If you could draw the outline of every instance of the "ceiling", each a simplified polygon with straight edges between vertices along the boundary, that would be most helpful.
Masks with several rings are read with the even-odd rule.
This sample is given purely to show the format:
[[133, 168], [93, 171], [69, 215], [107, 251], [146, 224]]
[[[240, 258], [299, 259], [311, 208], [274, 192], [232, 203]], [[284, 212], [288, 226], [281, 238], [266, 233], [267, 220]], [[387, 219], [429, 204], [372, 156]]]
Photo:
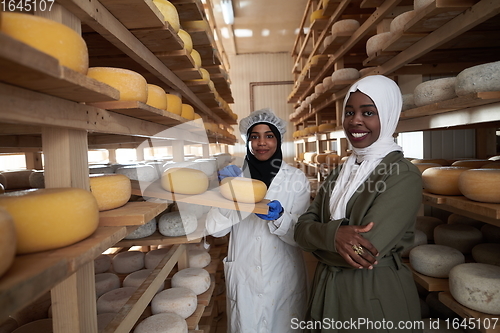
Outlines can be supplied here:
[[234, 23], [231, 25], [224, 23], [220, 4], [222, 0], [212, 0], [212, 9], [215, 20], [215, 25], [220, 33], [218, 37], [222, 44], [225, 51], [228, 55], [256, 53], [266, 53], [291, 52], [296, 38], [296, 33], [301, 23], [308, 0], [232, 0], [234, 15]]

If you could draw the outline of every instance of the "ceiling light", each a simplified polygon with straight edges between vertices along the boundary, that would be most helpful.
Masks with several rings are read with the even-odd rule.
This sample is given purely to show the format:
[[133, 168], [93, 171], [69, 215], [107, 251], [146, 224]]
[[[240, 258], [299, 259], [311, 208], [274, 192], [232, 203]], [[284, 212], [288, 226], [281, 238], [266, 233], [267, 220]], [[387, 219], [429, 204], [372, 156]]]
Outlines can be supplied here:
[[232, 4], [232, 0], [221, 0], [220, 7], [221, 5], [222, 14], [225, 24], [230, 25], [234, 24], [234, 13]]

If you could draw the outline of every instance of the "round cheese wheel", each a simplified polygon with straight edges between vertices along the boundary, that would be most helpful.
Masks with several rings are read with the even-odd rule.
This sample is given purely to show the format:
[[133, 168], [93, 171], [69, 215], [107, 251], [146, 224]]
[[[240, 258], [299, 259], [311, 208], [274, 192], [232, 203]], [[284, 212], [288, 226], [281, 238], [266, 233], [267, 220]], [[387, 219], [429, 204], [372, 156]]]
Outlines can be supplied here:
[[449, 286], [451, 294], [457, 302], [471, 309], [488, 314], [496, 315], [500, 315], [500, 297], [497, 296], [500, 294], [500, 267], [498, 266], [479, 263], [465, 263], [454, 267], [450, 272], [449, 277]]
[[163, 313], [159, 313], [148, 317], [139, 323], [135, 329], [134, 329], [133, 333], [188, 333], [188, 326], [186, 320], [174, 313], [165, 312]]
[[422, 106], [446, 100], [452, 99], [456, 97], [455, 89], [456, 77], [450, 77], [448, 78], [444, 78], [426, 81], [421, 83], [417, 85], [414, 91], [414, 102], [416, 106]]
[[314, 89], [315, 93], [320, 94], [322, 94], [325, 90], [324, 85], [323, 87], [323, 83], [320, 83], [316, 85]]
[[164, 214], [160, 217], [158, 224], [158, 229], [161, 234], [165, 236], [174, 237], [183, 236], [188, 235], [192, 233], [196, 230], [198, 226], [198, 222], [195, 214], [191, 212], [187, 211], [177, 211]]
[[405, 111], [411, 109], [416, 108], [416, 106], [414, 100], [414, 94], [412, 93], [410, 94], [403, 94], [402, 97], [403, 103], [402, 107], [402, 111]]
[[[123, 283], [123, 287], [130, 287], [139, 288], [144, 282], [151, 274], [153, 271], [153, 269], [143, 269], [136, 271], [129, 274], [124, 278]], [[159, 287], [159, 288], [157, 292], [159, 292], [164, 289], [166, 283], [162, 282]]]
[[317, 154], [316, 152], [305, 152], [304, 155], [304, 161], [309, 163], [313, 163], [314, 159]]
[[0, 174], [0, 182], [4, 185], [4, 189], [8, 190], [19, 189], [27, 189], [31, 188], [29, 178], [33, 174], [34, 170], [17, 170], [15, 171], [5, 171]]
[[97, 321], [98, 331], [103, 331], [108, 324], [113, 320], [116, 314], [114, 313], [103, 313], [97, 315]]
[[4, 209], [0, 208], [0, 270], [0, 277], [9, 269], [13, 262], [16, 252], [16, 242], [17, 244], [15, 225], [14, 221], [8, 212]]
[[466, 95], [472, 93], [486, 91], [500, 91], [500, 78], [496, 74], [500, 69], [500, 61], [496, 62], [493, 62], [475, 66], [465, 69], [457, 75], [457, 79], [455, 91], [458, 96]]
[[112, 174], [113, 172], [113, 170], [111, 166], [107, 165], [102, 165], [98, 164], [100, 165], [89, 165], [89, 174]]
[[210, 255], [207, 251], [203, 249], [198, 249], [200, 250], [189, 250], [188, 253], [188, 257], [189, 267], [198, 268], [202, 268], [206, 267], [210, 264], [211, 260], [211, 256]]
[[97, 298], [106, 293], [112, 290], [117, 289], [121, 287], [121, 283], [119, 278], [118, 275], [108, 272], [106, 273], [100, 273], [95, 275], [95, 282], [96, 296]]
[[208, 272], [202, 268], [186, 268], [179, 271], [172, 276], [171, 283], [172, 288], [183, 287], [190, 289], [197, 295], [199, 295], [205, 292], [209, 289], [211, 282], [210, 276]]
[[153, 0], [153, 2], [159, 10], [162, 15], [163, 15], [165, 22], [168, 22], [175, 32], [178, 32], [180, 28], [180, 20], [179, 15], [177, 10], [173, 4], [166, 0]]
[[424, 187], [426, 190], [432, 193], [442, 195], [462, 195], [461, 191], [459, 190], [458, 181], [460, 174], [470, 169], [463, 167], [449, 166], [451, 167], [434, 167], [426, 169], [422, 173], [422, 179]]
[[439, 167], [442, 165], [435, 163], [413, 163], [419, 170], [422, 174], [426, 169], [434, 167]]
[[150, 84], [147, 85], [148, 88], [147, 91], [148, 92], [146, 104], [159, 109], [165, 110], [167, 106], [167, 99], [166, 94], [164, 89], [156, 85]]
[[413, 5], [415, 10], [419, 10], [425, 7], [431, 3], [435, 1], [433, 0], [414, 0], [414, 1]]
[[113, 269], [116, 273], [123, 274], [127, 274], [143, 269], [145, 264], [144, 259], [145, 253], [138, 251], [125, 251], [117, 254], [113, 257], [112, 264]]
[[202, 65], [202, 59], [200, 54], [197, 50], [193, 48], [190, 54], [190, 55], [193, 60], [195, 65], [195, 68], [200, 69]]
[[13, 12], [3, 11], [1, 20], [0, 31], [38, 50], [58, 59], [60, 64], [85, 75], [87, 73], [89, 61], [88, 50], [85, 41], [76, 31], [61, 23], [43, 17]]
[[333, 82], [331, 80], [331, 76], [327, 76], [323, 79], [322, 84], [323, 82], [323, 86], [325, 90], [325, 91], [331, 88], [333, 84]]
[[406, 24], [415, 16], [416, 12], [416, 11], [412, 10], [401, 14], [397, 16], [391, 21], [390, 26], [390, 31], [393, 33], [398, 33], [402, 31], [403, 31], [405, 24]]
[[357, 69], [353, 68], [342, 68], [344, 69], [339, 69], [333, 72], [331, 76], [331, 80], [334, 84], [337, 81], [351, 80], [355, 80], [359, 78], [359, 72]]
[[472, 226], [479, 230], [481, 229], [481, 228], [484, 224], [484, 222], [480, 221], [464, 216], [457, 214], [453, 213], [448, 216], [447, 224], [463, 224]]
[[137, 239], [144, 238], [150, 236], [156, 232], [157, 228], [157, 223], [156, 218], [153, 218], [145, 224], [140, 226], [135, 230], [123, 238], [126, 239]]
[[45, 188], [44, 173], [44, 171], [42, 170], [34, 170], [29, 176], [29, 184], [31, 188]]
[[417, 229], [414, 232], [414, 241], [412, 245], [406, 248], [401, 252], [401, 256], [404, 257], [408, 257], [411, 250], [416, 247], [420, 245], [423, 245], [428, 243], [427, 236], [424, 232]]
[[325, 19], [329, 17], [324, 16], [323, 13], [323, 9], [319, 9], [312, 12], [310, 16], [310, 23], [312, 24], [315, 20], [320, 19]]
[[349, 32], [353, 33], [360, 27], [360, 23], [356, 20], [352, 19], [346, 19], [344, 20], [340, 20], [334, 23], [331, 28], [331, 33], [332, 35], [336, 35], [340, 33], [344, 33]]
[[326, 159], [329, 154], [330, 153], [320, 153], [316, 155], [314, 161], [315, 163], [320, 164], [326, 163]]
[[94, 259], [94, 270], [95, 274], [103, 273], [108, 271], [110, 269], [112, 262], [112, 257], [106, 254], [102, 254], [100, 255]]
[[62, 247], [73, 244], [91, 235], [97, 229], [99, 222], [99, 211], [95, 197], [88, 191], [76, 188], [50, 188], [48, 189], [41, 189], [10, 192], [0, 195], [0, 207], [4, 208], [12, 217], [15, 223], [17, 243], [17, 253], [20, 254], [43, 251]]
[[369, 38], [366, 43], [366, 50], [368, 57], [370, 57], [374, 56], [377, 52], [382, 50], [385, 45], [389, 40], [392, 36], [392, 32], [383, 32], [379, 34], [377, 34]]
[[484, 165], [485, 165], [492, 162], [486, 159], [465, 159], [463, 160], [458, 160], [453, 162], [451, 166], [458, 166], [471, 168], [475, 169], [476, 168], [480, 168]]
[[170, 250], [170, 246], [166, 248], [161, 248], [153, 250], [150, 251], [145, 254], [145, 265], [146, 269], [155, 269], [158, 265], [168, 253]]
[[137, 101], [145, 103], [147, 102], [148, 94], [148, 89], [146, 79], [141, 74], [127, 69], [107, 67], [92, 67], [88, 69], [87, 76], [107, 84], [120, 91], [120, 96], [119, 100], [124, 101]]
[[126, 204], [129, 200], [131, 196], [131, 183], [129, 178], [124, 175], [118, 174], [97, 174], [93, 175], [90, 175], [90, 188], [92, 193], [96, 199], [98, 205], [99, 211], [103, 211], [117, 208]]
[[205, 31], [209, 29], [210, 29], [209, 23], [205, 20], [194, 20], [192, 21], [183, 21], [182, 25], [185, 29], [192, 30], [200, 30]]
[[168, 169], [162, 174], [161, 183], [162, 188], [170, 192], [192, 195], [204, 193], [208, 189], [209, 181], [208, 176], [204, 173], [202, 171], [190, 168], [180, 168], [174, 167], [169, 169]]
[[193, 44], [192, 39], [189, 33], [182, 29], [179, 29], [178, 34], [178, 35], [183, 42], [184, 46], [184, 48], [189, 55], [193, 49]]
[[191, 289], [182, 287], [170, 288], [160, 292], [154, 296], [151, 302], [151, 309], [153, 314], [155, 314], [167, 312], [174, 313], [185, 319], [191, 316], [195, 311], [197, 307], [197, 296]]
[[415, 164], [416, 163], [433, 163], [438, 164], [442, 166], [447, 166], [451, 165], [448, 160], [444, 159], [412, 159], [411, 162]]
[[482, 235], [481, 231], [471, 226], [459, 224], [455, 224], [451, 225], [447, 224], [437, 225], [434, 231], [434, 240], [435, 244], [448, 246], [456, 249], [465, 254], [471, 253], [473, 247], [478, 244], [482, 242]]
[[461, 174], [458, 180], [458, 185], [461, 192], [464, 196], [471, 200], [490, 203], [500, 203], [500, 169], [470, 169]]
[[0, 332], [3, 333], [12, 333], [15, 329], [19, 327], [19, 324], [17, 320], [11, 317], [8, 317], [0, 323]]
[[335, 166], [339, 164], [340, 162], [340, 156], [336, 154], [328, 154], [325, 160], [325, 163], [330, 166]]
[[367, 68], [363, 68], [359, 70], [360, 77], [363, 77], [369, 74], [376, 69], [378, 68], [376, 67], [365, 67]]
[[182, 99], [178, 96], [174, 94], [168, 94], [166, 95], [167, 99], [167, 106], [166, 111], [167, 111], [180, 116], [182, 112]]
[[185, 118], [189, 120], [193, 120], [194, 118], [194, 109], [191, 105], [187, 104], [182, 104], [181, 117]]
[[500, 266], [500, 244], [496, 243], [482, 243], [473, 247], [472, 252], [472, 256], [476, 262], [480, 263], [489, 264], [493, 265]]
[[325, 132], [330, 132], [336, 129], [336, 124], [332, 123], [326, 123], [318, 126], [318, 132], [322, 133]]
[[500, 227], [494, 225], [488, 224], [484, 224], [480, 229], [483, 235], [483, 238], [485, 242], [490, 243], [500, 243]]
[[441, 219], [431, 216], [417, 216], [416, 221], [415, 228], [425, 233], [427, 237], [428, 240], [433, 241], [434, 239], [434, 230], [437, 226], [446, 223], [441, 220]]
[[221, 182], [219, 188], [221, 195], [225, 198], [236, 202], [249, 203], [255, 203], [259, 202], [263, 200], [267, 192], [267, 187], [264, 182], [254, 179], [247, 178], [241, 177], [225, 177]]
[[457, 249], [447, 246], [432, 244], [426, 244], [415, 247], [411, 250], [409, 255], [410, 263], [416, 272], [429, 276], [439, 278], [444, 278], [448, 277], [449, 271], [455, 266], [465, 262], [465, 256]]
[[127, 302], [133, 294], [138, 288], [132, 287], [122, 287], [109, 291], [101, 296], [97, 300], [97, 314], [106, 313], [118, 313], [121, 309]]
[[33, 332], [40, 333], [53, 333], [53, 322], [52, 318], [45, 318], [43, 319], [39, 319], [28, 323], [21, 326], [13, 331], [11, 332], [14, 333], [35, 333]]
[[157, 171], [154, 166], [150, 165], [133, 165], [129, 166], [118, 167], [114, 173], [124, 175], [131, 180], [143, 181], [148, 182], [152, 182], [159, 179], [159, 175]]

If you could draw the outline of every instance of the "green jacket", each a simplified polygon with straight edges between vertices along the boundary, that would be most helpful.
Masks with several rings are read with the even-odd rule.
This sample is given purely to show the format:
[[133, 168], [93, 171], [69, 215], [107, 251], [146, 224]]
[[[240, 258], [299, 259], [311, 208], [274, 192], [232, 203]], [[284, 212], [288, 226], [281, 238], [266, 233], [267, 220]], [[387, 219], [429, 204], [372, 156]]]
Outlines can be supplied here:
[[[404, 158], [402, 152], [392, 152], [383, 159], [364, 184], [348, 202], [345, 219], [330, 221], [329, 201], [331, 192], [340, 171], [340, 167], [333, 171], [325, 180], [309, 209], [299, 218], [295, 231], [295, 240], [302, 249], [312, 253], [319, 260], [312, 286], [307, 315], [308, 321], [302, 325], [306, 332], [422, 332], [414, 326], [420, 325], [420, 303], [411, 271], [401, 261], [400, 253], [413, 243], [415, 219], [422, 200], [422, 189], [421, 174], [418, 169]], [[372, 230], [363, 234], [379, 251], [378, 263], [373, 270], [352, 268], [336, 251], [334, 240], [338, 228], [341, 224], [356, 225], [364, 225], [374, 222]], [[404, 330], [397, 329], [400, 323], [411, 321], [412, 330], [407, 322]]]

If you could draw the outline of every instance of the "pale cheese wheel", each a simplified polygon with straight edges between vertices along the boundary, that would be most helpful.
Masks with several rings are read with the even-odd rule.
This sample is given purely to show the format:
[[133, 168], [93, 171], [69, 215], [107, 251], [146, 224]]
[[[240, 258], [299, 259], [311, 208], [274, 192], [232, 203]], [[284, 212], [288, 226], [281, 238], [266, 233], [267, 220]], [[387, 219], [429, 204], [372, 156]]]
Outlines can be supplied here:
[[202, 171], [190, 168], [180, 168], [174, 167], [167, 170], [162, 174], [161, 183], [162, 188], [170, 192], [192, 195], [204, 193], [208, 188], [209, 183], [208, 176]]
[[117, 208], [123, 206], [130, 200], [131, 194], [131, 183], [129, 178], [124, 175], [118, 174], [97, 174], [93, 175], [90, 175], [90, 188], [98, 204], [99, 211], [103, 211]]
[[44, 171], [42, 170], [34, 170], [29, 176], [29, 184], [31, 188], [45, 188]]
[[459, 189], [464, 196], [471, 200], [489, 203], [500, 203], [500, 169], [470, 169], [461, 174], [458, 180]]
[[316, 85], [314, 89], [315, 93], [321, 94], [324, 93], [325, 89], [323, 85], [323, 83], [320, 83]]
[[482, 235], [481, 231], [471, 226], [458, 224], [448, 225], [450, 224], [443, 224], [438, 226], [434, 230], [434, 240], [435, 244], [448, 246], [456, 249], [465, 254], [471, 253], [473, 247], [482, 242]]
[[0, 208], [0, 270], [0, 277], [9, 269], [13, 262], [15, 257], [16, 251], [16, 242], [17, 244], [15, 224], [13, 219], [8, 212], [4, 209]]
[[405, 111], [411, 109], [416, 108], [416, 106], [414, 100], [414, 94], [412, 93], [408, 94], [403, 94], [402, 97], [403, 103], [402, 107], [402, 111]]
[[209, 289], [211, 282], [210, 275], [205, 269], [201, 268], [187, 268], [180, 270], [172, 276], [171, 283], [172, 288], [183, 287], [191, 289], [197, 296], [205, 292]]
[[444, 159], [435, 159], [429, 158], [427, 159], [412, 159], [411, 162], [415, 164], [416, 163], [434, 163], [438, 164], [442, 166], [447, 166], [451, 165], [448, 160]]
[[472, 226], [480, 230], [481, 228], [485, 223], [468, 217], [453, 213], [448, 216], [447, 223], [450, 224], [463, 224]]
[[371, 73], [378, 68], [376, 67], [365, 67], [367, 68], [363, 68], [359, 70], [360, 77], [363, 77]]
[[[130, 287], [139, 288], [144, 282], [151, 274], [153, 271], [153, 269], [143, 269], [136, 271], [129, 274], [124, 278], [123, 283], [123, 287]], [[165, 285], [164, 280], [160, 285], [158, 291], [156, 292], [159, 292], [164, 289]]]
[[211, 257], [207, 250], [201, 249], [197, 249], [199, 250], [189, 250], [187, 254], [188, 254], [188, 259], [189, 267], [198, 268], [202, 268], [206, 267], [210, 264], [211, 260]]
[[126, 166], [120, 167], [116, 169], [115, 173], [118, 174], [124, 175], [131, 180], [134, 180], [148, 182], [152, 182], [159, 179], [159, 174], [153, 165], [132, 165], [130, 166]]
[[202, 59], [200, 54], [197, 50], [193, 48], [190, 54], [194, 62], [196, 68], [200, 69], [202, 65]]
[[379, 34], [377, 34], [369, 38], [366, 43], [366, 50], [368, 57], [370, 57], [374, 56], [377, 52], [382, 50], [385, 45], [390, 39], [392, 37], [392, 33], [390, 32], [383, 32]]
[[37, 333], [53, 333], [53, 322], [52, 318], [45, 318], [43, 319], [39, 319], [25, 324], [12, 331], [12, 333], [32, 333], [36, 332]]
[[198, 301], [197, 296], [191, 289], [183, 287], [178, 287], [176, 288], [170, 288], [160, 292], [154, 296], [151, 302], [151, 309], [153, 314], [155, 314], [167, 312], [174, 313], [185, 319], [191, 316], [196, 310]]
[[479, 263], [466, 263], [454, 267], [450, 272], [449, 277], [449, 284], [450, 292], [454, 299], [461, 304], [471, 309], [484, 313], [494, 315], [500, 315], [500, 267], [498, 266]]
[[162, 260], [163, 260], [170, 250], [170, 246], [166, 248], [161, 248], [153, 250], [150, 251], [145, 254], [145, 268], [148, 269], [155, 269]]
[[323, 79], [322, 84], [323, 82], [323, 86], [325, 90], [325, 91], [331, 88], [333, 84], [332, 79], [331, 81], [331, 76], [327, 76]]
[[125, 251], [117, 254], [113, 257], [112, 263], [112, 267], [115, 272], [121, 274], [127, 274], [143, 269], [145, 264], [144, 259], [145, 255], [143, 252], [137, 251]]
[[184, 46], [184, 48], [189, 55], [193, 49], [193, 42], [191, 37], [189, 33], [186, 31], [182, 29], [179, 29], [178, 34], [178, 35], [183, 42]]
[[426, 190], [432, 193], [442, 195], [460, 195], [462, 194], [459, 188], [458, 181], [460, 174], [470, 169], [463, 167], [448, 166], [450, 167], [432, 167], [427, 169], [422, 172], [422, 179], [424, 187]]
[[122, 287], [120, 288], [114, 289], [104, 294], [97, 299], [97, 314], [106, 313], [118, 313], [123, 307], [138, 288], [132, 287]]
[[33, 174], [34, 170], [17, 170], [13, 171], [5, 171], [0, 174], [0, 181], [3, 185], [5, 190], [23, 189], [27, 189], [31, 188], [29, 178]]
[[196, 230], [198, 226], [198, 222], [195, 214], [186, 210], [181, 212], [177, 211], [175, 212], [171, 212], [164, 214], [159, 218], [158, 227], [159, 232], [164, 236], [175, 237], [188, 235], [192, 233]]
[[182, 112], [182, 99], [178, 96], [174, 94], [168, 94], [166, 95], [167, 99], [167, 106], [166, 111], [167, 111], [180, 116]]
[[359, 78], [359, 72], [357, 69], [353, 68], [343, 68], [337, 70], [332, 73], [331, 78], [332, 82], [335, 83], [336, 81], [355, 80]]
[[416, 247], [420, 245], [423, 245], [428, 243], [427, 236], [424, 232], [417, 229], [414, 232], [414, 240], [412, 245], [407, 247], [401, 252], [401, 256], [404, 257], [408, 257], [411, 250]]
[[89, 165], [89, 174], [111, 174], [113, 173], [113, 169], [111, 166], [104, 164], [102, 165], [98, 164], [96, 165]]
[[398, 33], [402, 31], [403, 31], [405, 25], [416, 15], [416, 11], [412, 10], [403, 13], [397, 16], [391, 21], [390, 26], [390, 31], [393, 33]]
[[485, 242], [492, 243], [500, 243], [500, 227], [490, 224], [484, 224], [480, 229], [483, 235], [483, 238]]
[[481, 168], [482, 166], [492, 162], [486, 159], [462, 159], [460, 160], [454, 161], [451, 166], [458, 166], [476, 169], [477, 168]]
[[123, 238], [130, 240], [135, 239], [139, 239], [147, 237], [153, 235], [157, 229], [157, 223], [156, 218], [152, 219], [146, 223], [140, 226], [135, 230]]
[[121, 287], [121, 283], [120, 278], [116, 274], [108, 272], [104, 273], [100, 273], [95, 275], [95, 283], [96, 297], [98, 298], [102, 295], [112, 290], [117, 289]]
[[237, 202], [246, 203], [257, 203], [263, 200], [267, 192], [267, 187], [265, 183], [259, 180], [241, 177], [226, 177], [221, 181], [219, 189], [222, 196], [227, 199]]
[[340, 33], [349, 33], [349, 32], [353, 33], [360, 27], [360, 23], [356, 20], [352, 19], [344, 19], [346, 20], [341, 20], [334, 23], [331, 28], [331, 33], [332, 35], [336, 35]]
[[414, 10], [420, 10], [430, 4], [431, 3], [435, 1], [433, 0], [414, 0], [413, 6], [414, 8]]
[[186, 320], [174, 313], [165, 312], [150, 316], [141, 321], [136, 327], [132, 333], [188, 333], [188, 326]]
[[317, 154], [316, 152], [305, 152], [304, 155], [304, 161], [309, 163], [313, 163], [314, 159]]
[[194, 107], [188, 104], [182, 104], [181, 109], [181, 117], [186, 118], [184, 119], [193, 120], [194, 118]]
[[458, 96], [466, 95], [472, 93], [487, 91], [500, 91], [500, 78], [498, 74], [500, 70], [500, 61], [488, 63], [471, 67], [464, 70], [457, 75], [457, 80], [455, 88], [455, 91]]
[[120, 101], [137, 101], [147, 103], [148, 93], [147, 81], [141, 74], [127, 69], [107, 67], [92, 67], [88, 69], [87, 76], [99, 81], [107, 84], [120, 91]]
[[89, 191], [77, 188], [50, 188], [12, 192], [0, 195], [0, 207], [4, 208], [12, 217], [15, 223], [17, 243], [17, 253], [22, 254], [43, 251], [62, 247], [73, 244], [91, 235], [97, 229], [99, 222], [99, 212], [96, 199]]
[[26, 44], [59, 60], [60, 64], [73, 70], [85, 75], [87, 72], [89, 64], [89, 58], [87, 46], [84, 40], [78, 32], [63, 24], [43, 17], [20, 13], [4, 11], [0, 23], [0, 31]]
[[147, 91], [148, 92], [146, 104], [150, 105], [151, 106], [162, 110], [166, 109], [167, 105], [167, 99], [166, 94], [164, 89], [156, 85], [150, 84], [147, 85], [148, 88]]
[[424, 244], [426, 245], [421, 245], [414, 248], [410, 251], [409, 256], [410, 263], [413, 269], [419, 273], [432, 277], [439, 278], [447, 278], [451, 269], [456, 266], [465, 262], [465, 257], [463, 253], [456, 249], [448, 246], [433, 244]]
[[446, 223], [440, 219], [436, 217], [430, 216], [418, 216], [417, 215], [416, 220], [415, 228], [425, 233], [427, 237], [428, 240], [433, 241], [434, 239], [434, 230], [437, 226]]
[[101, 254], [94, 259], [94, 270], [95, 274], [103, 273], [108, 271], [110, 269], [112, 262], [112, 257], [109, 255], [105, 254]]
[[179, 15], [177, 10], [173, 4], [166, 0], [153, 0], [153, 2], [159, 10], [162, 15], [163, 15], [165, 22], [168, 22], [171, 26], [175, 32], [178, 32], [180, 28], [180, 20]]
[[413, 93], [414, 95], [414, 102], [416, 106], [422, 106], [432, 104], [438, 102], [452, 99], [456, 97], [455, 89], [456, 77], [449, 77], [447, 78], [442, 78], [423, 82], [416, 86]]
[[442, 165], [435, 163], [413, 163], [419, 170], [422, 174], [426, 169], [434, 167], [439, 167]]
[[472, 252], [472, 256], [476, 262], [500, 266], [500, 244], [496, 243], [482, 243], [473, 247]]

